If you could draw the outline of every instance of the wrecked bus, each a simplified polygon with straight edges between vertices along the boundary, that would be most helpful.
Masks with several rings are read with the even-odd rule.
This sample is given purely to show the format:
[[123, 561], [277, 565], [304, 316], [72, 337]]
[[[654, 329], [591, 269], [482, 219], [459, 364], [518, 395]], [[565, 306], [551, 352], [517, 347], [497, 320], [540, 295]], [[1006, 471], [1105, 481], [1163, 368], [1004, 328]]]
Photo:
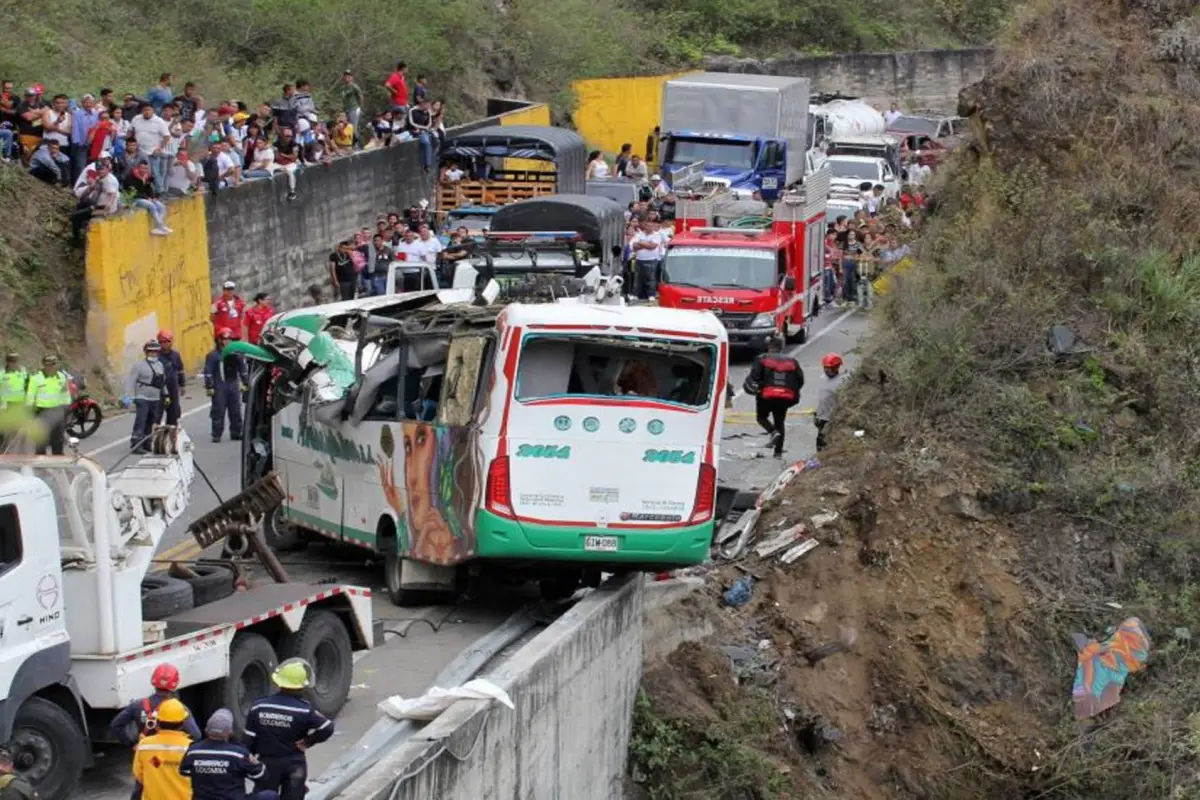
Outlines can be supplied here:
[[282, 475], [286, 500], [263, 524], [268, 540], [280, 550], [302, 545], [308, 538], [324, 538], [367, 549], [383, 558], [388, 595], [398, 604], [421, 603], [484, 576], [538, 580], [546, 596], [561, 596], [609, 571], [669, 569], [704, 561], [711, 543], [728, 344], [725, 328], [710, 314], [665, 309], [624, 307], [618, 292], [607, 305], [582, 302], [484, 305], [467, 289], [366, 298], [282, 313], [267, 322], [260, 345], [234, 344], [241, 352], [265, 364], [251, 378], [243, 453], [243, 483], [248, 485], [274, 469]]

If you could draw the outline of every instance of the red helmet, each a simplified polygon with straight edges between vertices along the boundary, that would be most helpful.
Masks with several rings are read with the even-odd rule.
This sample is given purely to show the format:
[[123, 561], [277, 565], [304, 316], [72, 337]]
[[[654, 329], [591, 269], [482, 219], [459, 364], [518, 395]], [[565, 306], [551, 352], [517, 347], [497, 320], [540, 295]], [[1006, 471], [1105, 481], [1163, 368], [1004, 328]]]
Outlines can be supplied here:
[[160, 664], [153, 672], [151, 680], [152, 685], [157, 689], [165, 691], [174, 691], [178, 688], [180, 681], [180, 676], [177, 668], [169, 664]]
[[226, 327], [222, 327], [217, 329], [215, 333], [217, 339], [226, 338], [232, 338], [233, 334], [232, 330]]
[[823, 368], [830, 369], [838, 369], [843, 365], [843, 360], [837, 353], [830, 353], [823, 356], [821, 363]]
[[158, 332], [156, 339], [161, 343], [173, 342], [173, 335], [171, 331], [167, 329], [163, 329]]

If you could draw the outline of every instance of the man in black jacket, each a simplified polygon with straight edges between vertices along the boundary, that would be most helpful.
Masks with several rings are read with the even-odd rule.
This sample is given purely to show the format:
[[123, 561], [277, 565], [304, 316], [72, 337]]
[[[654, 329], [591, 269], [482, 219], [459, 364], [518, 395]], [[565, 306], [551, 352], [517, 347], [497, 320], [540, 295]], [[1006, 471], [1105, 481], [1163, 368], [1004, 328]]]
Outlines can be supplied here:
[[746, 392], [756, 397], [756, 415], [758, 423], [770, 436], [776, 458], [782, 456], [785, 437], [785, 423], [788, 410], [798, 403], [803, 382], [803, 375], [799, 362], [794, 358], [782, 353], [782, 339], [776, 335], [768, 343], [768, 351], [757, 357], [744, 384]]

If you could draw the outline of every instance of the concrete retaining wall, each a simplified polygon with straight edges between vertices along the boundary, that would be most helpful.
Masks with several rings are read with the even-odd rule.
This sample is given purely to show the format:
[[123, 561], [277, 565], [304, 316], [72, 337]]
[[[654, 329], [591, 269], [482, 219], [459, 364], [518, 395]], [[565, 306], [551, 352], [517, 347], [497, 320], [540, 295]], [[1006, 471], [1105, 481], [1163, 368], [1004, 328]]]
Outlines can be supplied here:
[[[612, 582], [592, 593], [486, 677], [508, 692], [517, 707], [513, 711], [494, 703], [464, 702], [452, 708], [384, 758], [342, 795], [359, 800], [610, 800], [621, 797], [630, 735], [632, 711], [642, 667], [644, 582], [641, 574]], [[393, 785], [402, 776], [400, 786], [393, 795]]]
[[952, 113], [956, 110], [958, 93], [963, 88], [982, 79], [992, 52], [991, 47], [949, 50], [930, 50], [890, 53], [852, 53], [829, 56], [798, 56], [763, 60], [714, 57], [705, 62], [705, 69], [714, 71], [809, 77], [816, 92], [836, 92], [861, 97], [871, 104], [884, 107], [897, 100], [907, 109], [924, 109]]

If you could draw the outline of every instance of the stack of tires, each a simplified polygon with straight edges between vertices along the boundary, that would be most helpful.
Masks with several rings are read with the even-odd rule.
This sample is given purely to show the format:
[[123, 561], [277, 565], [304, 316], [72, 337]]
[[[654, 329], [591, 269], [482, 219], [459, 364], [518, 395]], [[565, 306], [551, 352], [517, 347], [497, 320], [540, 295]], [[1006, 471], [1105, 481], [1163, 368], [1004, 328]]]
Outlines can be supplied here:
[[173, 615], [226, 598], [234, 593], [235, 572], [232, 565], [217, 561], [198, 562], [189, 568], [196, 574], [196, 578], [184, 579], [160, 575], [147, 575], [141, 583], [142, 616], [145, 621], [163, 620]]

